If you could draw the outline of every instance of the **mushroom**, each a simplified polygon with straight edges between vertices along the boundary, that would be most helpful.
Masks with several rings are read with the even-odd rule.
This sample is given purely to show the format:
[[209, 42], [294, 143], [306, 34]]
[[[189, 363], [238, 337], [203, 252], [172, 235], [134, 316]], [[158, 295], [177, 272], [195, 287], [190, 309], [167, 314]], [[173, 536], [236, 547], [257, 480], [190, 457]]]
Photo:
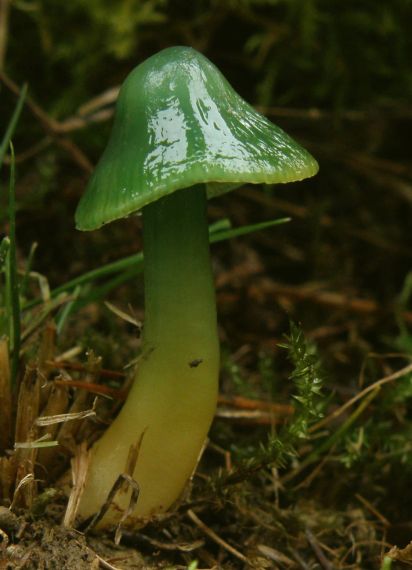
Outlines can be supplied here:
[[[91, 448], [91, 461], [79, 512], [84, 518], [98, 511], [119, 475], [124, 472], [131, 446], [141, 441], [133, 476], [141, 491], [130, 524], [141, 524], [153, 515], [167, 510], [177, 500], [196, 465], [214, 415], [218, 388], [219, 356], [214, 287], [210, 261], [206, 208], [208, 199], [246, 183], [269, 184], [297, 181], [316, 174], [318, 166], [312, 156], [280, 129], [257, 112], [236, 93], [216, 67], [200, 53], [190, 47], [172, 47], [155, 54], [134, 69], [124, 82], [119, 95], [111, 138], [80, 202], [76, 214], [77, 229], [94, 230], [107, 223], [142, 210], [143, 224], [145, 315], [141, 354], [135, 379], [123, 408], [99, 441]], [[120, 493], [100, 524], [109, 525], [117, 521], [128, 504], [128, 494]]]

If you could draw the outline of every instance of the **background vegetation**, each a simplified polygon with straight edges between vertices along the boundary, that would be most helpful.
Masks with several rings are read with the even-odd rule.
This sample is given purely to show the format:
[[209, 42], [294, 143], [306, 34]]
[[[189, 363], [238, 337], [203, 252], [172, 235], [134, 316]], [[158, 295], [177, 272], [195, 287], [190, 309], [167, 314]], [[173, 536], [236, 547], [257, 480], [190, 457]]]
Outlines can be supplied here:
[[[223, 353], [222, 394], [287, 405], [298, 388], [304, 406], [298, 437], [285, 427], [282, 449], [275, 449], [271, 429], [251, 420], [246, 427], [236, 419], [216, 420], [211, 437], [215, 449], [230, 451], [233, 463], [242, 465], [234, 486], [215, 471], [223, 463], [209, 451], [203, 469], [210, 475], [209, 486], [199, 486], [196, 497], [206, 497], [210, 508], [202, 512], [210, 525], [230, 542], [253, 552], [264, 568], [379, 568], [381, 557], [393, 544], [404, 548], [412, 539], [410, 479], [412, 474], [412, 373], [406, 369], [412, 358], [412, 231], [411, 102], [412, 92], [412, 2], [406, 0], [386, 2], [339, 0], [139, 0], [70, 0], [0, 0], [0, 135], [4, 133], [16, 103], [16, 91], [27, 82], [29, 94], [15, 133], [18, 268], [25, 269], [33, 243], [38, 243], [31, 268], [45, 277], [53, 289], [82, 273], [140, 250], [140, 219], [112, 224], [91, 235], [74, 231], [73, 212], [90, 173], [107, 140], [117, 87], [136, 64], [165, 46], [188, 44], [208, 55], [242, 96], [304, 144], [321, 163], [318, 177], [302, 183], [266, 189], [246, 188], [210, 202], [210, 221], [228, 217], [235, 226], [289, 215], [292, 223], [213, 246]], [[83, 291], [83, 302], [61, 318], [57, 342], [60, 353], [75, 345], [102, 355], [105, 369], [121, 370], [133, 357], [138, 341], [135, 329], [101, 304], [103, 279]], [[104, 298], [143, 319], [140, 282], [124, 278]], [[246, 563], [212, 545], [176, 561], [200, 560], [200, 567]], [[321, 361], [324, 372], [321, 405], [316, 395], [286, 380], [291, 375], [298, 380]], [[9, 234], [8, 194], [10, 155], [1, 171], [0, 220], [2, 234]], [[305, 331], [307, 361], [294, 357], [293, 348], [303, 342], [299, 330]], [[390, 379], [365, 394], [353, 406], [341, 407], [380, 379]], [[30, 280], [25, 301], [39, 298], [38, 279]], [[175, 536], [194, 540], [196, 532], [182, 523]], [[25, 362], [36, 353], [36, 340], [23, 349]], [[290, 363], [280, 345], [288, 334]], [[396, 554], [411, 564], [411, 554]], [[321, 414], [330, 420], [317, 427]], [[290, 329], [290, 318], [300, 326]]]

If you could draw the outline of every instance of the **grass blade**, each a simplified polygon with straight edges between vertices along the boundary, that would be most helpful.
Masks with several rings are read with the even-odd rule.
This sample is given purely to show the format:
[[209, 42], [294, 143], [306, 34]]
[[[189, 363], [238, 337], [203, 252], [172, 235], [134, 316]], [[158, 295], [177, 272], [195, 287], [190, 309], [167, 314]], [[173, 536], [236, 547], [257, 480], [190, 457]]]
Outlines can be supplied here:
[[10, 247], [10, 240], [8, 236], [4, 237], [0, 244], [0, 272], [1, 272], [6, 261], [7, 257]]
[[32, 244], [26, 263], [24, 274], [21, 280], [20, 287], [20, 298], [24, 298], [26, 294], [29, 278], [29, 276], [33, 263], [34, 256], [37, 248], [37, 244], [36, 242]]
[[10, 120], [5, 133], [2, 141], [0, 145], [0, 168], [2, 165], [3, 160], [5, 154], [13, 135], [19, 119], [23, 107], [27, 92], [27, 83], [21, 89], [19, 97], [15, 108], [12, 116]]
[[[115, 274], [120, 274], [115, 279], [108, 284], [103, 285], [98, 291], [97, 295], [91, 300], [95, 301], [101, 298], [104, 291], [108, 292], [117, 285], [126, 281], [143, 271], [143, 252], [139, 253], [129, 256], [90, 271], [79, 276], [56, 288], [51, 291], [52, 298], [62, 293], [70, 291], [81, 285], [85, 285], [102, 278]], [[230, 228], [230, 222], [226, 219], [220, 220], [209, 226], [210, 242], [215, 243], [226, 240], [231, 239], [273, 227], [290, 221], [290, 218], [282, 218], [237, 228]], [[86, 296], [74, 303], [72, 310], [77, 309], [88, 303]], [[40, 298], [24, 304], [23, 310], [27, 310], [41, 303]]]
[[213, 243], [235, 238], [252, 233], [270, 228], [279, 225], [290, 222], [292, 218], [286, 217], [284, 218], [277, 219], [241, 227], [237, 228], [232, 228], [216, 232], [211, 235], [210, 242]]
[[126, 282], [132, 279], [142, 272], [142, 264], [138, 264], [129, 268], [116, 275], [111, 279], [104, 283], [98, 286], [88, 287], [85, 293], [75, 300], [71, 306], [70, 314], [74, 313], [90, 303], [100, 301], [105, 298], [114, 289]]
[[68, 302], [69, 303], [64, 304], [61, 310], [55, 319], [57, 335], [60, 336], [62, 332], [66, 322], [68, 318], [73, 311], [73, 307], [74, 307], [77, 299], [80, 294], [81, 290], [81, 286], [77, 286], [73, 293], [73, 299]]

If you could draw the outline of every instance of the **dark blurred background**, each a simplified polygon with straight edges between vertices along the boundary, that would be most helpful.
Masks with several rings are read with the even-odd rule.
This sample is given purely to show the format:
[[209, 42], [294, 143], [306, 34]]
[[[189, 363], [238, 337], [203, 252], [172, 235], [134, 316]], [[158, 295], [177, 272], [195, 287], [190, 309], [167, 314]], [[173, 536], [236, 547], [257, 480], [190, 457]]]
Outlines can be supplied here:
[[[191, 2], [166, 0], [73, 0], [64, 3], [53, 0], [2, 0], [0, 22], [0, 124], [4, 130], [16, 101], [15, 89], [27, 81], [31, 100], [24, 110], [14, 140], [17, 158], [18, 243], [21, 259], [26, 258], [32, 242], [39, 243], [33, 268], [45, 275], [53, 287], [88, 269], [137, 251], [141, 247], [139, 219], [113, 224], [94, 234], [82, 234], [74, 230], [73, 213], [91, 170], [107, 141], [117, 87], [134, 66], [161, 48], [178, 44], [190, 45], [206, 54], [222, 71], [235, 88], [246, 99], [308, 148], [321, 164], [316, 178], [298, 184], [264, 189], [248, 187], [210, 203], [211, 220], [229, 216], [234, 225], [247, 224], [286, 215], [294, 218], [290, 224], [214, 247], [223, 338], [231, 350], [245, 345], [276, 352], [276, 342], [288, 328], [288, 318], [299, 320], [306, 332], [319, 342], [334, 373], [351, 384], [369, 351], [412, 351], [410, 302], [412, 176], [410, 135], [412, 122], [412, 2], [405, 0], [387, 2], [323, 0], [195, 0]], [[140, 311], [140, 293], [133, 284], [112, 295], [129, 296]], [[1, 224], [7, 224], [4, 206], [8, 167], [2, 169]]]
[[[16, 92], [27, 82], [30, 93], [14, 137], [17, 172], [17, 238], [19, 265], [23, 268], [33, 242], [38, 242], [32, 268], [46, 277], [52, 288], [86, 271], [141, 250], [140, 220], [135, 217], [88, 234], [75, 231], [73, 214], [91, 171], [107, 142], [118, 87], [133, 67], [160, 49], [173, 45], [191, 45], [212, 60], [244, 98], [308, 148], [321, 164], [318, 176], [300, 183], [268, 188], [247, 187], [210, 201], [210, 221], [228, 217], [235, 227], [290, 215], [291, 223], [212, 246], [222, 347], [222, 391], [283, 402], [291, 401], [290, 366], [278, 345], [288, 331], [290, 318], [299, 323], [310, 342], [314, 341], [326, 370], [325, 414], [358, 393], [363, 387], [409, 363], [412, 355], [412, 176], [411, 153], [412, 111], [412, 1], [379, 2], [375, 0], [73, 0], [0, 0], [0, 131], [2, 135], [16, 103]], [[353, 493], [359, 492], [391, 521], [379, 535], [385, 543], [406, 544], [412, 537], [410, 481], [412, 424], [412, 374], [383, 390], [364, 416], [343, 435], [308, 493], [306, 505], [338, 506], [357, 516], [359, 504]], [[134, 357], [138, 342], [135, 329], [115, 316], [101, 303], [94, 303], [71, 315], [58, 341], [62, 351], [76, 344], [102, 354], [106, 368], [120, 369]], [[123, 310], [143, 319], [142, 283], [135, 278], [110, 291], [107, 298]], [[231, 450], [254, 433], [225, 431], [220, 423], [211, 439]], [[6, 203], [9, 168], [7, 160], [0, 179], [0, 231], [8, 230]], [[30, 296], [39, 297], [39, 289], [34, 279]]]

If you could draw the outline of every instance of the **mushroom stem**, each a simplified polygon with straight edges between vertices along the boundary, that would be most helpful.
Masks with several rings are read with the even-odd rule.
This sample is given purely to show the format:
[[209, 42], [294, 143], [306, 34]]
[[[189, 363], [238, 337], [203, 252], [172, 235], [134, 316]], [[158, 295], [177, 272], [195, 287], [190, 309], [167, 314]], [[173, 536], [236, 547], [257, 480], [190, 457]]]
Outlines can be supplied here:
[[[151, 514], [166, 510], [176, 501], [195, 467], [215, 411], [218, 386], [219, 354], [214, 288], [210, 262], [206, 210], [206, 194], [203, 185], [175, 192], [143, 208], [145, 272], [145, 317], [142, 354], [138, 367], [137, 375], [126, 402], [117, 418], [92, 450], [92, 460], [80, 511], [82, 515], [87, 516], [97, 511], [120, 473], [124, 472], [130, 446], [136, 443], [144, 433], [133, 477], [140, 487], [140, 493], [132, 524], [136, 524], [136, 518], [147, 519]], [[103, 520], [106, 525], [116, 521], [120, 515], [117, 509], [111, 509]], [[123, 509], [128, 505], [128, 493], [116, 498], [116, 503]]]

